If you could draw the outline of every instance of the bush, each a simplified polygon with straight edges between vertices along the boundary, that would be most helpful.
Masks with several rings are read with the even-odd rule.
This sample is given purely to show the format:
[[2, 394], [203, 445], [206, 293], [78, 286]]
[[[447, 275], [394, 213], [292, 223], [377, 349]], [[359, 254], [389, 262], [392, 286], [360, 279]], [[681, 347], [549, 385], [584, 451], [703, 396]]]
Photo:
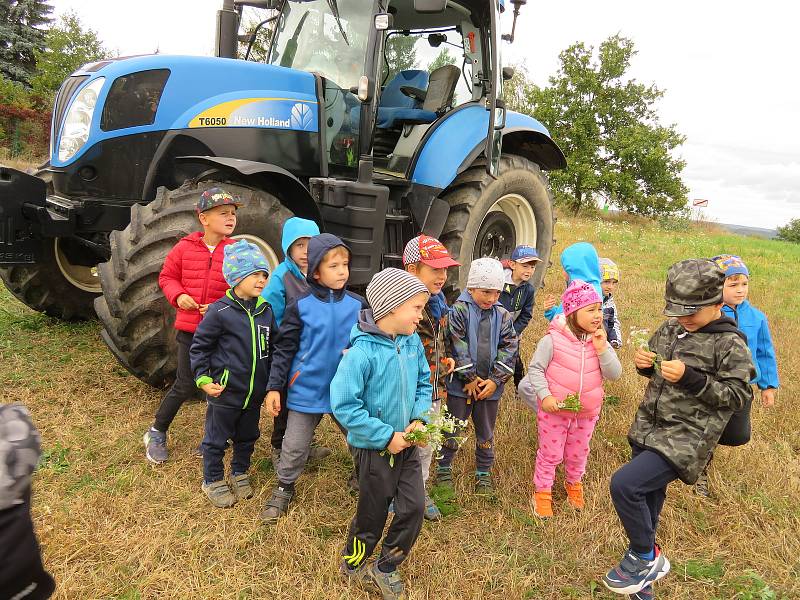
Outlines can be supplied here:
[[789, 223], [782, 227], [778, 227], [777, 232], [777, 239], [789, 242], [800, 243], [800, 218], [793, 218]]

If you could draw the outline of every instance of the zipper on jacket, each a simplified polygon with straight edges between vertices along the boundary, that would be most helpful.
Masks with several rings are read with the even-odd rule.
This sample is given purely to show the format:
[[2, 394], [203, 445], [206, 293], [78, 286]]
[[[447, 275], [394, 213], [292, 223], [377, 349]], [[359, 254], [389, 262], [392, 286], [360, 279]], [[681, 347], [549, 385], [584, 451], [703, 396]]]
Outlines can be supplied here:
[[249, 386], [248, 393], [243, 404], [243, 409], [247, 408], [253, 391], [254, 379], [257, 362], [257, 338], [255, 325], [253, 316], [247, 308], [236, 299], [233, 298], [236, 303], [244, 310], [247, 315], [249, 321], [251, 333], [251, 339], [252, 361]]
[[404, 362], [402, 359], [401, 350], [396, 341], [394, 342], [396, 353], [396, 357], [398, 362], [401, 379], [401, 401], [403, 408], [404, 424], [409, 424], [410, 415], [407, 411], [407, 400], [406, 396], [407, 386], [406, 388], [407, 380], [407, 376]]
[[578, 395], [579, 401], [582, 394], [583, 384], [584, 380], [585, 358], [585, 354], [586, 344], [584, 339], [586, 336], [582, 334], [581, 347], [581, 362], [579, 384]]
[[[213, 260], [213, 253], [209, 253], [209, 260], [205, 278], [202, 296], [199, 304], [207, 304], [207, 293], [210, 277]], [[208, 252], [205, 242], [201, 241]], [[214, 251], [216, 253], [216, 247]]]
[[431, 327], [431, 330], [433, 334], [433, 340], [435, 351], [434, 355], [435, 361], [435, 371], [433, 381], [433, 398], [438, 399], [439, 374], [440, 366], [438, 335], [432, 319], [426, 310], [425, 315]]

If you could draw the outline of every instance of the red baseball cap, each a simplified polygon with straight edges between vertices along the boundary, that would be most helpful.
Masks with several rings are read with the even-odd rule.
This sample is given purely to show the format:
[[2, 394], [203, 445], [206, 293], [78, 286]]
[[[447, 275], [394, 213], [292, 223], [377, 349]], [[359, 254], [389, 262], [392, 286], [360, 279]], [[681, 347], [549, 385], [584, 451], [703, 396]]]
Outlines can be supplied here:
[[403, 258], [404, 265], [420, 262], [434, 268], [445, 268], [453, 266], [460, 266], [460, 264], [452, 258], [446, 248], [438, 239], [422, 234], [420, 234], [409, 241], [404, 249]]

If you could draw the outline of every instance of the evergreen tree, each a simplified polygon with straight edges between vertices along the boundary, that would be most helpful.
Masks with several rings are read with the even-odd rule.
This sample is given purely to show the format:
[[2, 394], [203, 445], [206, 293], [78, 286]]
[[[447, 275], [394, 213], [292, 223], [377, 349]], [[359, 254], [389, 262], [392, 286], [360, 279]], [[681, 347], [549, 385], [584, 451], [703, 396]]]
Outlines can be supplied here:
[[36, 52], [44, 51], [46, 32], [42, 27], [48, 25], [51, 20], [49, 15], [54, 8], [45, 0], [1, 0], [0, 5], [0, 76], [30, 86], [36, 67]]

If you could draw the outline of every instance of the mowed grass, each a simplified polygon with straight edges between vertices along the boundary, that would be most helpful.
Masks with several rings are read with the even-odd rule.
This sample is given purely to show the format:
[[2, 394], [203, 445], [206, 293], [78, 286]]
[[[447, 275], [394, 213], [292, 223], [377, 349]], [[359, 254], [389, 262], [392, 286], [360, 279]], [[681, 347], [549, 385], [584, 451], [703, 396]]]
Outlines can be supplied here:
[[[339, 556], [356, 501], [345, 488], [350, 465], [343, 439], [326, 419], [320, 440], [334, 449], [333, 456], [307, 470], [298, 483], [298, 495], [287, 517], [274, 527], [261, 526], [257, 516], [276, 479], [269, 458], [270, 418], [262, 418], [264, 434], [254, 456], [253, 479], [257, 497], [227, 510], [212, 509], [200, 492], [201, 463], [190, 455], [202, 436], [204, 406], [196, 402], [184, 406], [170, 432], [171, 461], [157, 468], [144, 461], [141, 440], [163, 393], [139, 382], [119, 367], [100, 339], [97, 323], [64, 324], [32, 312], [2, 290], [0, 294], [0, 391], [3, 400], [27, 403], [42, 434], [45, 458], [34, 479], [34, 514], [46, 564], [58, 582], [57, 599], [254, 598], [364, 599], [377, 597], [369, 588], [349, 587], [338, 575]], [[698, 499], [684, 484], [671, 484], [658, 537], [674, 568], [657, 589], [660, 598], [800, 598], [800, 422], [797, 356], [800, 246], [728, 235], [707, 229], [663, 230], [652, 224], [567, 217], [559, 220], [554, 265], [548, 276], [546, 291], [559, 293], [564, 289], [556, 257], [567, 244], [586, 239], [622, 267], [622, 280], [617, 299], [625, 332], [631, 326], [655, 328], [659, 324], [665, 271], [674, 260], [726, 252], [742, 253], [752, 271], [751, 299], [770, 316], [783, 385], [775, 407], [768, 411], [755, 402], [753, 440], [745, 447], [718, 451], [710, 476], [713, 499]], [[632, 349], [627, 345], [620, 351], [626, 374], [606, 391], [619, 399], [607, 403], [595, 434], [586, 477], [587, 507], [580, 515], [567, 509], [559, 475], [555, 496], [556, 518], [544, 523], [533, 518], [529, 502], [536, 443], [535, 418], [507, 391], [503, 398], [497, 430], [496, 502], [479, 501], [472, 494], [473, 437], [456, 460], [457, 491], [444, 522], [425, 525], [412, 554], [401, 568], [411, 599], [488, 598], [516, 599], [613, 598], [598, 582], [625, 550], [625, 538], [608, 496], [610, 474], [630, 456], [625, 436], [645, 384], [632, 367]], [[546, 324], [539, 310], [523, 341], [523, 356], [528, 359]]]

